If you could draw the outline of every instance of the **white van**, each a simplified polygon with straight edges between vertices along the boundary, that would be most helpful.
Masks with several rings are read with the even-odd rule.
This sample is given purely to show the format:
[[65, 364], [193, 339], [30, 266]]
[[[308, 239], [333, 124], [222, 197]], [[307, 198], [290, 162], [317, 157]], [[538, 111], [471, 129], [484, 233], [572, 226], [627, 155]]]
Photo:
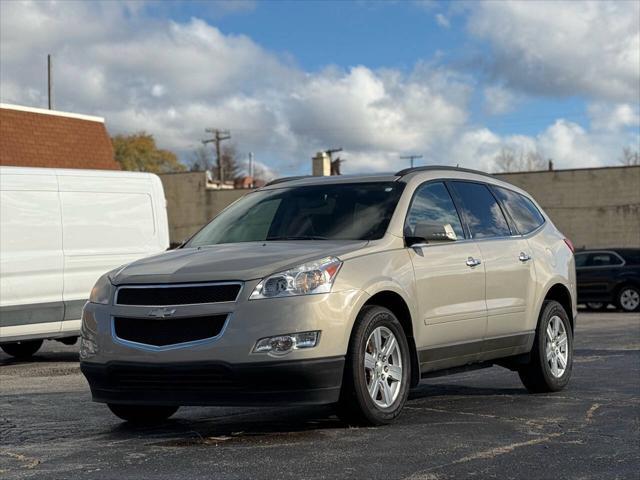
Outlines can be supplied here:
[[165, 250], [170, 246], [164, 193], [160, 178], [153, 174], [115, 171], [9, 167], [0, 167], [0, 348], [14, 357], [28, 357], [39, 349], [44, 339], [54, 339], [73, 345], [79, 335], [82, 308], [95, 282], [103, 273], [124, 264]]

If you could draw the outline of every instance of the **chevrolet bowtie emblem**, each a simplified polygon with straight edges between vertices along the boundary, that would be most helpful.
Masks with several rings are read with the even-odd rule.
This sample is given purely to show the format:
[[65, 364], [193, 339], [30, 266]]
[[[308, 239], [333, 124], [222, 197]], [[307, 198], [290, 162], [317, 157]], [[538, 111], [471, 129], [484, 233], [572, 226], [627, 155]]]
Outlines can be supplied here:
[[162, 308], [158, 308], [160, 309], [155, 309], [150, 311], [148, 315], [148, 316], [156, 318], [164, 318], [169, 317], [175, 314], [176, 310], [177, 309]]

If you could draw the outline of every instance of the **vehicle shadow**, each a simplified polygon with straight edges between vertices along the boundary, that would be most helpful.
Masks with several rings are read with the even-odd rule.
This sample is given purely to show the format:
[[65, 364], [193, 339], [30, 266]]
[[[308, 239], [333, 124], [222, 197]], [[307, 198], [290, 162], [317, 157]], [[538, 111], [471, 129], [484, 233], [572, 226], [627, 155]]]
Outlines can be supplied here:
[[423, 383], [410, 391], [409, 400], [432, 398], [447, 396], [490, 396], [513, 395], [527, 395], [527, 390], [523, 387], [501, 388], [467, 386], [458, 384], [433, 384]]
[[204, 408], [195, 419], [185, 408], [186, 419], [179, 411], [175, 417], [155, 426], [138, 425], [125, 422], [115, 425], [109, 435], [118, 439], [141, 435], [152, 441], [151, 446], [180, 447], [245, 443], [282, 444], [311, 440], [330, 430], [351, 428], [336, 416], [331, 406], [315, 407], [270, 408], [246, 409], [234, 409], [227, 413], [231, 409], [213, 408]]
[[20, 359], [2, 354], [0, 356], [0, 366], [5, 365], [35, 364], [58, 363], [79, 363], [79, 353], [76, 351], [65, 351], [63, 352], [39, 352], [27, 359]]
[[[285, 444], [329, 436], [333, 433], [358, 428], [377, 428], [375, 427], [353, 427], [337, 417], [333, 406], [308, 407], [236, 409], [207, 407], [198, 410], [197, 416], [192, 416], [196, 409], [186, 408], [178, 412], [176, 416], [161, 424], [153, 426], [144, 426], [123, 422], [114, 426], [108, 435], [120, 439], [141, 435], [151, 441], [153, 446], [179, 447], [234, 444], [252, 442], [264, 444]], [[423, 384], [410, 392], [409, 401], [420, 399], [438, 398], [446, 396], [474, 396], [527, 395], [525, 388], [507, 388], [473, 387], [452, 384], [434, 385]], [[404, 415], [397, 420], [402, 423]]]

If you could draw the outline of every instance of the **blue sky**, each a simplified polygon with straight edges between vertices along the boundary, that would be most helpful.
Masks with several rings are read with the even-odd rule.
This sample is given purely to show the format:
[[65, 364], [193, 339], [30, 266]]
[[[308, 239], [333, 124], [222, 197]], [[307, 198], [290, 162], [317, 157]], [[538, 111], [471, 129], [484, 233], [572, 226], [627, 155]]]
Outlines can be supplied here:
[[[432, 62], [445, 65], [453, 65], [482, 83], [483, 72], [473, 66], [475, 55], [490, 55], [490, 48], [483, 42], [476, 41], [467, 35], [465, 29], [466, 17], [446, 2], [422, 4], [408, 1], [389, 2], [381, 1], [366, 2], [332, 1], [278, 1], [250, 4], [244, 9], [222, 13], [209, 10], [199, 3], [181, 4], [169, 9], [151, 7], [151, 11], [160, 17], [167, 16], [178, 21], [187, 21], [192, 17], [201, 17], [214, 24], [224, 33], [234, 35], [248, 35], [259, 44], [290, 59], [307, 71], [319, 71], [333, 64], [345, 69], [362, 64], [374, 69], [390, 68], [409, 73], [418, 62]], [[569, 118], [583, 126], [587, 124], [586, 99], [579, 96], [561, 97], [554, 96], [523, 100], [518, 112], [511, 112], [498, 118], [483, 111], [481, 95], [477, 91], [471, 104], [472, 120], [502, 134], [516, 133], [533, 135], [557, 117]], [[448, 20], [449, 27], [441, 26], [435, 17], [439, 14]]]
[[162, 146], [174, 150], [188, 163], [208, 125], [231, 129], [237, 151], [244, 156], [251, 150], [272, 174], [307, 173], [310, 156], [318, 149], [339, 145], [345, 147], [346, 171], [392, 170], [401, 165], [398, 156], [409, 153], [424, 153], [426, 162], [459, 164], [489, 170], [500, 170], [495, 158], [505, 149], [520, 157], [552, 158], [559, 168], [617, 165], [623, 147], [640, 148], [640, 2], [551, 2], [493, 1], [460, 2], [363, 1], [176, 2], [2, 2], [1, 11], [0, 99], [5, 102], [39, 106], [47, 102], [39, 62], [51, 51], [56, 61], [56, 108], [103, 115], [112, 134], [143, 130], [151, 132]]

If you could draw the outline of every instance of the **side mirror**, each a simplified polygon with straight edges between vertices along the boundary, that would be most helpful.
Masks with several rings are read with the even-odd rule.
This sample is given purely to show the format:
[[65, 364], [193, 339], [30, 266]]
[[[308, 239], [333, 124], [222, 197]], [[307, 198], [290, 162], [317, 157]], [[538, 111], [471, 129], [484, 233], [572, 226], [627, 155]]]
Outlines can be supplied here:
[[430, 244], [456, 241], [457, 237], [451, 225], [434, 222], [424, 221], [418, 221], [414, 229], [413, 235], [405, 236], [408, 246], [425, 246], [422, 244]]

